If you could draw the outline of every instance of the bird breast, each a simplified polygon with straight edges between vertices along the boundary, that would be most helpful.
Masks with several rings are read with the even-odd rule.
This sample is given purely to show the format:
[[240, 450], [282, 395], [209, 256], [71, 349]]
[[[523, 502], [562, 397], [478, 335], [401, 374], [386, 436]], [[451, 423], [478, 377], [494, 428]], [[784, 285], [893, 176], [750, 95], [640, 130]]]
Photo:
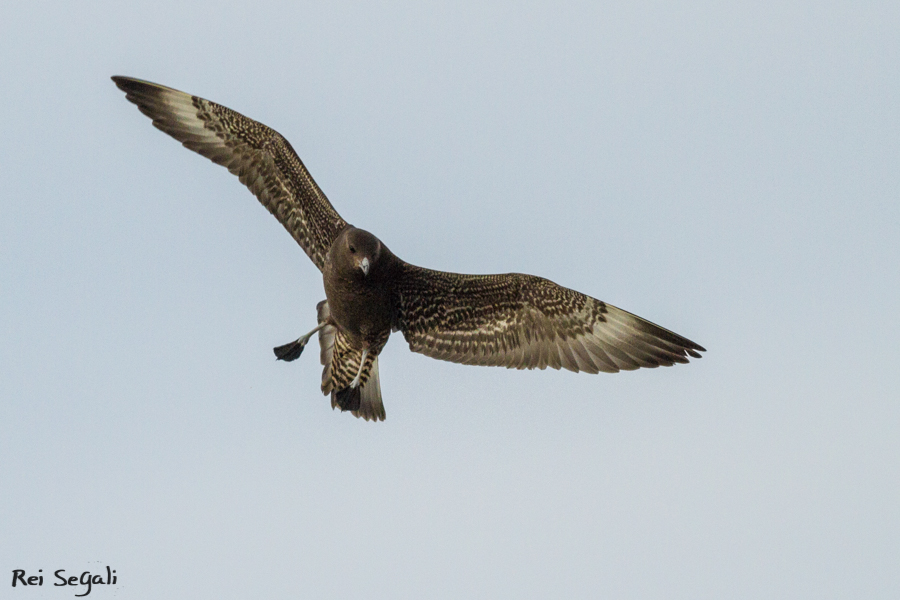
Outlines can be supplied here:
[[392, 315], [389, 286], [385, 282], [371, 281], [367, 278], [362, 279], [341, 277], [326, 266], [323, 276], [325, 290], [332, 318], [337, 326], [359, 343], [366, 347], [373, 344], [383, 344], [390, 332]]

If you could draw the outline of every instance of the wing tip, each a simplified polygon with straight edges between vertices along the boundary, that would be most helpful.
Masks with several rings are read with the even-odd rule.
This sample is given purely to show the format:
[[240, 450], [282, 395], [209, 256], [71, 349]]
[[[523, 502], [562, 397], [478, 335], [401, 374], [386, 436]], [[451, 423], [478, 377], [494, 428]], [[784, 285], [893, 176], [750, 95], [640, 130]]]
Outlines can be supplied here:
[[151, 87], [161, 87], [156, 84], [146, 81], [130, 77], [118, 75], [113, 75], [111, 79], [119, 89], [127, 93], [133, 92], [142, 88]]
[[163, 85], [133, 77], [119, 75], [115, 75], [110, 78], [116, 84], [115, 85], [124, 91], [129, 91], [132, 89], [147, 88], [172, 89]]
[[702, 358], [701, 352], [707, 352], [706, 348], [688, 339], [684, 338], [685, 343], [683, 344], [683, 348], [686, 353], [691, 357], [698, 359]]
[[149, 107], [162, 99], [185, 98], [194, 98], [193, 96], [170, 87], [144, 80], [125, 76], [115, 75], [110, 78], [119, 89], [126, 93], [126, 99], [138, 106], [144, 114], [152, 118], [158, 118], [158, 110], [148, 114]]

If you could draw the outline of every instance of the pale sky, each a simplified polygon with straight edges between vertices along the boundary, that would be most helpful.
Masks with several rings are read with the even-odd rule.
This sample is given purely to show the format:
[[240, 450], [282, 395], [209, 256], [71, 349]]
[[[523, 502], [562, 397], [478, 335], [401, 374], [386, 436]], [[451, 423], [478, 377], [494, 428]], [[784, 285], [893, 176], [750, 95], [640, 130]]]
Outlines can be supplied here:
[[[0, 20], [0, 158], [4, 191], [0, 207], [0, 445], [0, 598], [68, 598], [84, 589], [52, 587], [52, 572], [117, 569], [118, 585], [94, 588], [89, 598], [434, 598], [799, 599], [900, 597], [900, 346], [900, 6], [897, 2], [317, 3], [16, 2]], [[290, 141], [343, 218], [378, 235], [398, 256], [417, 265], [467, 273], [522, 272], [540, 275], [640, 315], [706, 346], [707, 355], [688, 365], [612, 375], [470, 367], [414, 355], [396, 333], [379, 360], [388, 421], [374, 425], [332, 410], [321, 392], [317, 351], [289, 364], [275, 362], [271, 349], [311, 329], [323, 291], [320, 273], [286, 232], [232, 175], [154, 129], [108, 78], [118, 74], [150, 80], [214, 100], [275, 128]], [[10, 588], [12, 569], [48, 575], [43, 588]]]

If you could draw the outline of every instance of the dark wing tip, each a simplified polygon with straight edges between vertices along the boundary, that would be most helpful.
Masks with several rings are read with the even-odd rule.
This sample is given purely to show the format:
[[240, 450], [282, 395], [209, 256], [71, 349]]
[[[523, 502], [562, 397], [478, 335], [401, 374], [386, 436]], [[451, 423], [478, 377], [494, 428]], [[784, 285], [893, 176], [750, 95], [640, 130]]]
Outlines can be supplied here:
[[119, 89], [126, 93], [126, 98], [140, 107], [144, 103], [156, 101], [162, 94], [172, 93], [178, 95], [191, 96], [172, 88], [155, 83], [139, 79], [122, 76], [112, 76], [111, 79]]
[[690, 340], [684, 339], [684, 343], [683, 345], [685, 350], [691, 357], [696, 358], [702, 358], [701, 352], [707, 352], [706, 348]]
[[145, 81], [129, 77], [116, 75], [111, 77], [112, 80], [119, 89], [127, 93], [143, 88], [155, 86], [157, 85], [150, 82]]

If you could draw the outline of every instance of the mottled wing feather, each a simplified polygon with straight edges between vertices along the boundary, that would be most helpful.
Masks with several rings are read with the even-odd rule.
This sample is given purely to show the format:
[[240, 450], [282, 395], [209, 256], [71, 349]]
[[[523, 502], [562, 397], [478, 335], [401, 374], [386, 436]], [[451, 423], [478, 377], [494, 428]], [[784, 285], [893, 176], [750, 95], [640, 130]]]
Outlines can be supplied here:
[[411, 350], [434, 358], [465, 364], [499, 366], [521, 369], [565, 368], [572, 371], [609, 372], [687, 363], [688, 356], [699, 358], [704, 348], [685, 338], [620, 309], [542, 278], [523, 274], [485, 275], [465, 275], [440, 272], [404, 264], [397, 278], [395, 327], [403, 332]]
[[186, 147], [227, 168], [238, 177], [291, 234], [321, 271], [324, 265], [326, 254], [333, 240], [346, 225], [315, 182], [287, 140], [270, 128], [216, 103], [160, 85], [135, 79], [117, 76], [112, 78], [118, 87], [126, 92], [127, 99], [137, 105], [142, 112], [153, 120], [155, 126], [179, 141]]

